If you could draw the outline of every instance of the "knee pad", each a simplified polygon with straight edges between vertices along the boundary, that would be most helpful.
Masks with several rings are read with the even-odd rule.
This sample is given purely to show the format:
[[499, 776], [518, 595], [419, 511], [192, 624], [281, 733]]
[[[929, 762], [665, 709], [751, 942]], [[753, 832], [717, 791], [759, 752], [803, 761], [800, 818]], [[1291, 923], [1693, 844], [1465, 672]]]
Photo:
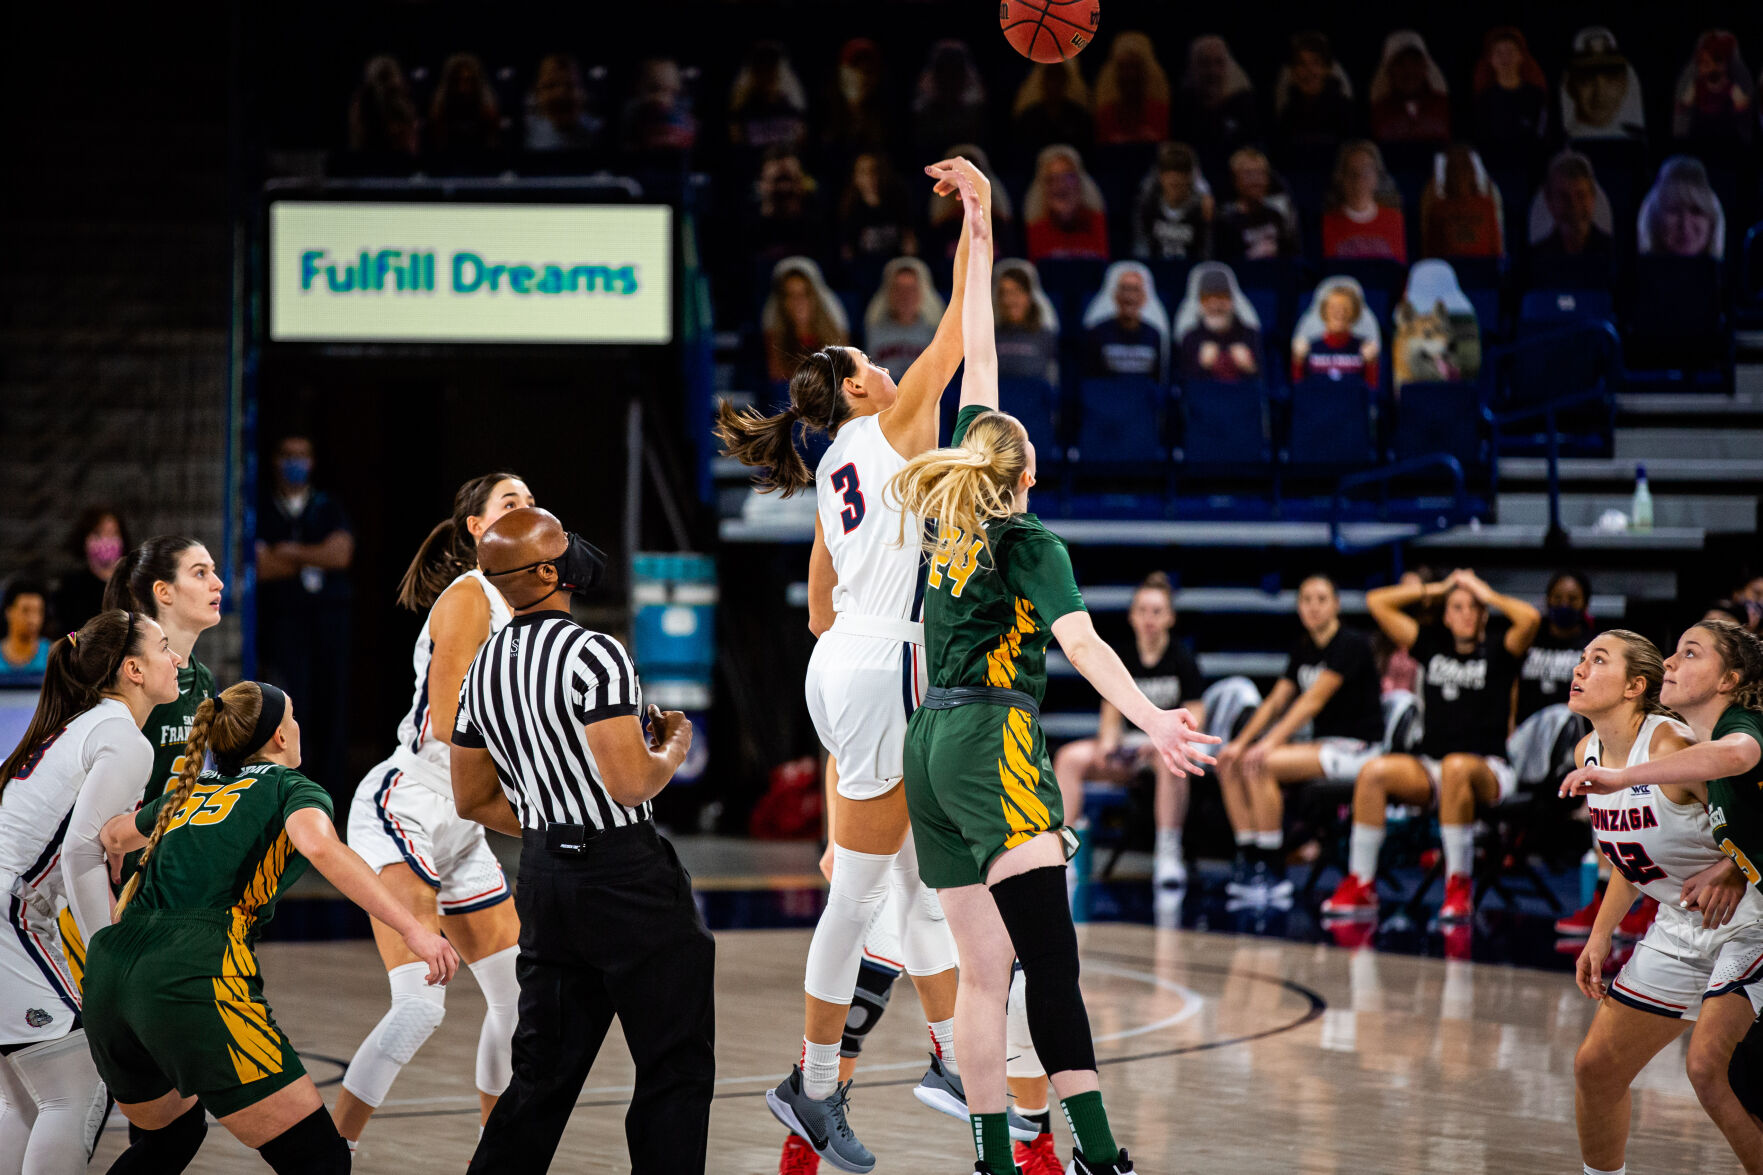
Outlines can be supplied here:
[[835, 850], [834, 870], [825, 908], [815, 930], [808, 953], [804, 990], [812, 997], [834, 1004], [849, 1004], [854, 989], [864, 934], [875, 912], [887, 896], [894, 854], [865, 854], [840, 847]]
[[901, 946], [901, 958], [908, 973], [914, 976], [936, 975], [955, 967], [958, 961], [957, 947], [936, 893], [922, 883], [917, 867], [915, 848], [910, 834], [896, 861], [895, 870], [899, 904], [896, 919]]
[[1007, 1004], [1007, 1054], [1006, 1073], [1009, 1078], [1043, 1078], [1047, 1074], [1034, 1045], [1027, 1014], [1025, 975], [1019, 963], [1014, 966]]
[[475, 1074], [477, 1088], [483, 1093], [498, 1097], [511, 1082], [512, 1037], [518, 1017], [519, 985], [515, 966], [519, 951], [518, 946], [512, 946], [469, 965], [486, 1001], [486, 1014], [480, 1031]]
[[343, 1080], [343, 1087], [371, 1108], [381, 1105], [397, 1075], [439, 1026], [444, 1018], [445, 987], [426, 984], [427, 964], [418, 962], [395, 967], [388, 972], [392, 995], [391, 1007], [354, 1054]]
[[1040, 1058], [1049, 1073], [1095, 1069], [1094, 1049], [1079, 981], [1080, 970], [1076, 936], [1065, 897], [1064, 869], [1047, 865], [1007, 879], [989, 887], [1024, 970], [1026, 1012], [1030, 1032]]
[[1728, 1074], [1729, 1085], [1744, 1108], [1752, 1115], [1763, 1117], [1763, 1028], [1755, 1024], [1736, 1047], [1729, 1063]]
[[207, 1132], [206, 1114], [202, 1105], [198, 1102], [176, 1120], [157, 1130], [145, 1130], [130, 1124], [131, 1145], [110, 1168], [111, 1172], [126, 1175], [173, 1175], [186, 1169], [199, 1150]]
[[337, 1131], [328, 1111], [323, 1106], [257, 1149], [258, 1153], [278, 1175], [349, 1175], [352, 1161], [348, 1145]]
[[860, 1054], [865, 1038], [879, 1020], [889, 1003], [893, 986], [899, 975], [898, 971], [877, 964], [866, 958], [861, 961], [856, 985], [847, 1018], [840, 1048], [840, 1057], [855, 1058]]

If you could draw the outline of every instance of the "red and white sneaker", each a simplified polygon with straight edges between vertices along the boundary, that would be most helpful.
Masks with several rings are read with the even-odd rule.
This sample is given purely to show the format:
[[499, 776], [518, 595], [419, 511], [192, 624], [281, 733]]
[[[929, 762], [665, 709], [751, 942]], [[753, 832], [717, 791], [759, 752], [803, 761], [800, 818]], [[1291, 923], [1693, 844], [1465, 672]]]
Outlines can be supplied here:
[[808, 1142], [798, 1135], [791, 1134], [785, 1140], [779, 1162], [778, 1175], [817, 1175], [821, 1159]]
[[1321, 904], [1321, 911], [1326, 915], [1341, 917], [1376, 917], [1379, 905], [1374, 885], [1363, 881], [1348, 873], [1341, 881], [1334, 892]]
[[1468, 875], [1454, 875], [1447, 878], [1444, 902], [1439, 911], [1438, 917], [1441, 922], [1454, 922], [1467, 921], [1472, 917], [1474, 908], [1472, 878]]
[[1021, 1175], [1064, 1175], [1064, 1167], [1058, 1155], [1052, 1133], [1042, 1133], [1031, 1143], [1015, 1142], [1013, 1146], [1014, 1158]]
[[1591, 902], [1572, 914], [1557, 920], [1555, 924], [1555, 930], [1558, 935], [1582, 938], [1587, 937], [1591, 934], [1597, 914], [1601, 906], [1603, 894], [1601, 890], [1593, 898]]
[[1659, 906], [1657, 901], [1650, 897], [1645, 897], [1639, 906], [1626, 915], [1618, 925], [1615, 936], [1624, 938], [1637, 939], [1643, 937], [1656, 918]]

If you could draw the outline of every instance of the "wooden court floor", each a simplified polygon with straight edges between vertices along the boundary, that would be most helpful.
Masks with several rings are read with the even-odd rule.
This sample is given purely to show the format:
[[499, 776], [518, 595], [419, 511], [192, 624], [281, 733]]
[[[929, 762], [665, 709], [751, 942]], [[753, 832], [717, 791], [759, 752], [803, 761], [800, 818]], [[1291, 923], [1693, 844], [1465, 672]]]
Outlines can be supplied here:
[[[1114, 1128], [1143, 1173], [1550, 1173], [1577, 1172], [1571, 1059], [1594, 1008], [1564, 976], [1523, 969], [1135, 925], [1083, 925], [1084, 981]], [[718, 1095], [712, 1114], [710, 1172], [770, 1175], [783, 1137], [761, 1098], [795, 1058], [801, 1009], [800, 970], [809, 932], [748, 930], [718, 933]], [[463, 1170], [474, 1144], [477, 1118], [471, 1075], [482, 1000], [464, 971], [450, 992], [448, 1020], [400, 1079], [363, 1141], [354, 1169], [365, 1174]], [[343, 1063], [382, 1012], [385, 986], [370, 943], [266, 944], [260, 952], [269, 1000], [331, 1102]], [[920, 1107], [909, 1091], [924, 1068], [924, 1026], [910, 988], [903, 983], [867, 1047], [853, 1099], [853, 1123], [880, 1159], [877, 1172], [970, 1173], [971, 1145], [965, 1126]], [[1628, 1167], [1635, 1174], [1738, 1171], [1737, 1163], [1702, 1113], [1684, 1076], [1682, 1043], [1660, 1055], [1637, 1081]], [[585, 1089], [553, 1171], [628, 1172], [621, 1124], [632, 1068], [615, 1027]], [[213, 1128], [193, 1173], [268, 1170], [220, 1129]], [[93, 1170], [120, 1152], [124, 1135], [114, 1117]]]

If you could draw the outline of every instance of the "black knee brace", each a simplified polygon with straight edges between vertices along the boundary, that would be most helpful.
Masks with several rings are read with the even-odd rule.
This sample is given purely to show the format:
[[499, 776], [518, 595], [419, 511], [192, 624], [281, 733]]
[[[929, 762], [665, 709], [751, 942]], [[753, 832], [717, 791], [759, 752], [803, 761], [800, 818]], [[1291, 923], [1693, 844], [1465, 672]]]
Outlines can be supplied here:
[[337, 1131], [329, 1112], [322, 1106], [259, 1148], [259, 1154], [278, 1175], [346, 1175], [351, 1169], [351, 1157], [347, 1144]]
[[205, 1109], [199, 1103], [163, 1128], [148, 1131], [131, 1124], [129, 1132], [131, 1145], [108, 1169], [122, 1175], [172, 1175], [184, 1171], [197, 1154], [207, 1131]]
[[1729, 1084], [1738, 1100], [1751, 1115], [1763, 1118], [1763, 1020], [1756, 1022], [1735, 1048], [1729, 1065], [1728, 1076]]
[[855, 1058], [859, 1056], [866, 1036], [880, 1019], [890, 1000], [892, 987], [899, 975], [898, 971], [875, 964], [866, 958], [861, 961], [855, 989], [842, 1036], [840, 1057]]
[[1037, 1053], [1049, 1074], [1072, 1070], [1094, 1070], [1096, 1066], [1093, 1044], [1080, 986], [1077, 939], [1067, 903], [1065, 869], [1047, 865], [993, 884], [990, 890], [1025, 973], [1025, 1001], [1030, 1030]]

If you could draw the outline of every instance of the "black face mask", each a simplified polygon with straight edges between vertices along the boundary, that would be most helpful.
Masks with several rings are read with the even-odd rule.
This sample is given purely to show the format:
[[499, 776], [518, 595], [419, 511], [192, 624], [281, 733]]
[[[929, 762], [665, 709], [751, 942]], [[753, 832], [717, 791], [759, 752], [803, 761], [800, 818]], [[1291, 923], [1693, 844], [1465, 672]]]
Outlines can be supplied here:
[[1552, 626], [1561, 631], [1575, 631], [1584, 626], [1585, 615], [1583, 611], [1567, 606], [1550, 606], [1548, 617]]
[[493, 573], [486, 573], [486, 577], [491, 579], [523, 572], [547, 564], [555, 566], [558, 577], [557, 585], [544, 595], [525, 604], [514, 605], [517, 609], [524, 610], [538, 604], [560, 590], [572, 592], [585, 592], [601, 584], [607, 559], [602, 551], [573, 532], [566, 532], [568, 546], [560, 556]]

